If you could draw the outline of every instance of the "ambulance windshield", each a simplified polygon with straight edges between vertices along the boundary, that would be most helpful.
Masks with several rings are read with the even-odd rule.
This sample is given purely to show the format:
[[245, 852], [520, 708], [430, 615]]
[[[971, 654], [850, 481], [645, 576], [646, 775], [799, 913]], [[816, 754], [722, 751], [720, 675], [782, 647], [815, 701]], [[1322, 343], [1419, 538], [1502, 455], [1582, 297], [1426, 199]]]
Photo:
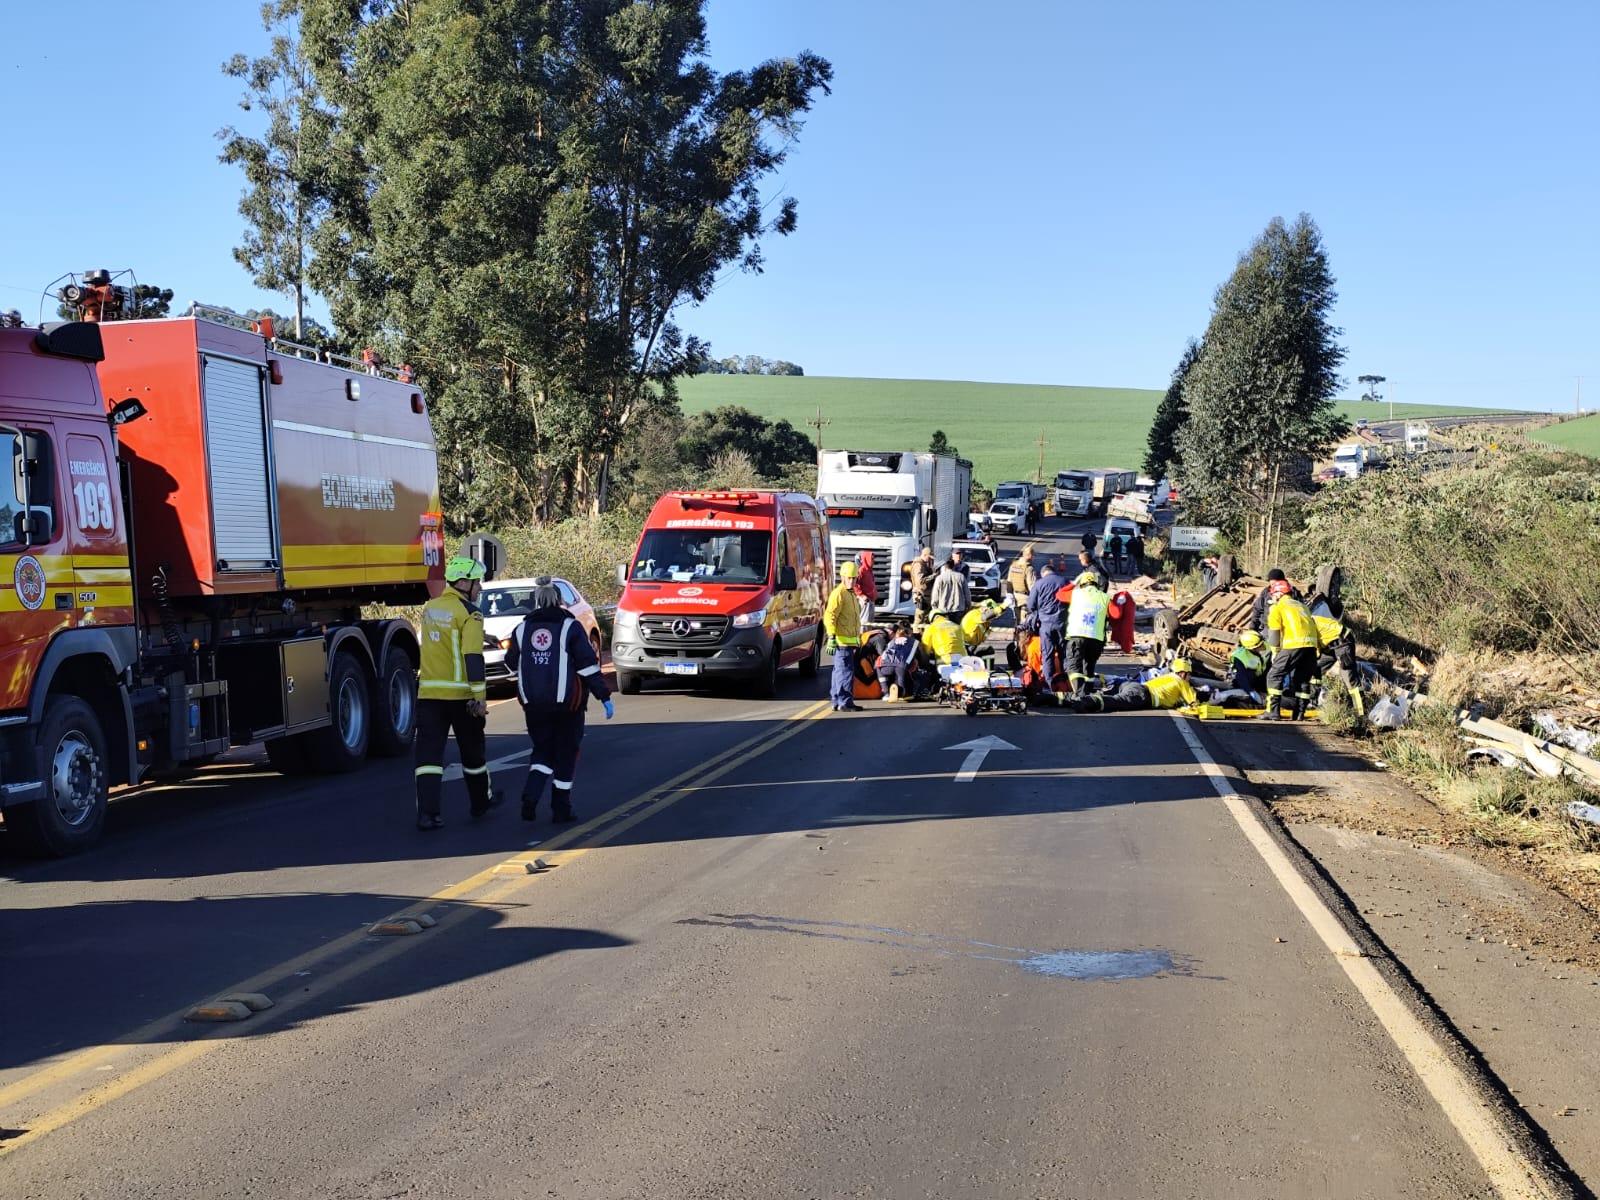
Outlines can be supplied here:
[[706, 581], [722, 583], [758, 583], [767, 580], [771, 541], [770, 530], [652, 529], [644, 534], [631, 574], [633, 580], [685, 582]]

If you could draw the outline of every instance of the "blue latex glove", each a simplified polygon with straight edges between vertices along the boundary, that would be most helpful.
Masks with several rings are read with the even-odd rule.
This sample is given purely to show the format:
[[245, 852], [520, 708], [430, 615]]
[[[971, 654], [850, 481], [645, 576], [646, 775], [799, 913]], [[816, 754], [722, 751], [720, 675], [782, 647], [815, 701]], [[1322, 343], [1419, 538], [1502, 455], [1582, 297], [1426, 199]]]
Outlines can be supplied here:
[[613, 701], [608, 697], [603, 703], [604, 712], [607, 720], [613, 719], [615, 713], [615, 706]]

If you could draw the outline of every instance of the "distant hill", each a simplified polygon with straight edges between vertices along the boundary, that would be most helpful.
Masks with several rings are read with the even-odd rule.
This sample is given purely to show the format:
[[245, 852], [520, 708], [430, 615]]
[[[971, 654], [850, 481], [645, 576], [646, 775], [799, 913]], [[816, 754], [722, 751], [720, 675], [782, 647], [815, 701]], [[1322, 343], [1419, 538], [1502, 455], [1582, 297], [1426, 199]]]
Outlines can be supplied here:
[[[1067, 467], [1098, 466], [1137, 467], [1143, 460], [1147, 433], [1162, 392], [1157, 390], [834, 377], [779, 377], [732, 375], [702, 375], [678, 381], [684, 409], [691, 412], [730, 404], [744, 406], [772, 420], [783, 419], [815, 436], [808, 424], [822, 408], [824, 448], [925, 450], [933, 431], [941, 428], [964, 456], [974, 461], [977, 478], [989, 485], [1008, 478], [1033, 478], [1038, 461], [1037, 438], [1045, 432], [1044, 469], [1046, 480]], [[1462, 414], [1480, 410], [1399, 403], [1393, 407], [1396, 418]], [[1347, 401], [1339, 407], [1351, 420], [1388, 418], [1389, 406]]]
[[1535, 440], [1600, 459], [1600, 414], [1595, 414], [1545, 427], [1532, 434]]

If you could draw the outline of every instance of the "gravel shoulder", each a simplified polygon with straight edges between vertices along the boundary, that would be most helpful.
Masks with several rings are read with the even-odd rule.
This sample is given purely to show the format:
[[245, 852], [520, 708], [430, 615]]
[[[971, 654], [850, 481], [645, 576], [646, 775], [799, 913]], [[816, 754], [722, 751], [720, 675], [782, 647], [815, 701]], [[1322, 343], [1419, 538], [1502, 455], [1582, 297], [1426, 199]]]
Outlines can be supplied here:
[[1370, 748], [1317, 727], [1271, 728], [1241, 722], [1209, 724], [1208, 731], [1295, 838], [1348, 897], [1371, 928], [1487, 1063], [1578, 1175], [1592, 1187], [1600, 1183], [1600, 1106], [1593, 1083], [1600, 1075], [1600, 949], [1600, 917], [1577, 899], [1588, 895], [1535, 850], [1487, 846], [1473, 838], [1466, 824], [1373, 763]]

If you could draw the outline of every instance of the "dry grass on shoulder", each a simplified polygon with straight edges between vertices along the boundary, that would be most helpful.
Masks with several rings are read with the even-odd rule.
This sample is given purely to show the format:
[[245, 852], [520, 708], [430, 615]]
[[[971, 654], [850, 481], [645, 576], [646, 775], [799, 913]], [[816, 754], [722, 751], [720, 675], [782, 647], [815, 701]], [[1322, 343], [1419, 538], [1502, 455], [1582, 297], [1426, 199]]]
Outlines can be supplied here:
[[[1575, 801], [1595, 803], [1597, 794], [1569, 777], [1546, 778], [1494, 765], [1477, 765], [1469, 762], [1453, 706], [1431, 702], [1414, 708], [1408, 725], [1381, 738], [1381, 751], [1392, 768], [1437, 798], [1447, 810], [1462, 819], [1473, 834], [1485, 844], [1562, 856], [1593, 856], [1600, 852], [1600, 828], [1568, 816], [1567, 805]], [[1590, 866], [1594, 882], [1600, 883], [1599, 855]], [[1567, 868], [1582, 867], [1581, 863], [1568, 861]]]

